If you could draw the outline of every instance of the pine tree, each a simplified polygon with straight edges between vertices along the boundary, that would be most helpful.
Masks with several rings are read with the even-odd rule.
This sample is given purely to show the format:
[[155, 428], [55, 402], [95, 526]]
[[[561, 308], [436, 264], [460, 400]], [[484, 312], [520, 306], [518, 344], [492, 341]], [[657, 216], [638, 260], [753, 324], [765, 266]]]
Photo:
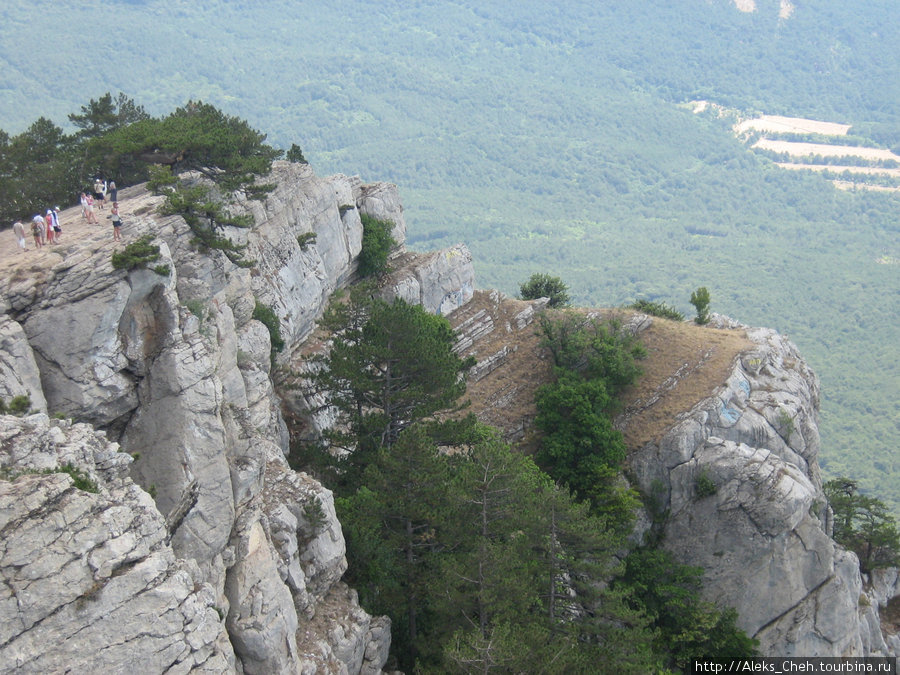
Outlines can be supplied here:
[[440, 411], [454, 407], [465, 390], [464, 374], [475, 362], [471, 359], [462, 359], [453, 352], [455, 334], [445, 318], [430, 314], [420, 306], [397, 299], [390, 303], [371, 296], [371, 287], [359, 286], [346, 301], [339, 299], [330, 304], [320, 324], [333, 335], [330, 352], [319, 360], [320, 368], [311, 379], [313, 388], [327, 393], [349, 429], [350, 434], [333, 434], [331, 438], [335, 442], [365, 453], [395, 443], [403, 429]]
[[350, 581], [360, 590], [362, 600], [373, 611], [391, 614], [394, 649], [405, 669], [411, 669], [419, 655], [418, 649], [423, 629], [420, 625], [428, 605], [427, 589], [435, 556], [442, 551], [441, 525], [452, 516], [448, 509], [448, 485], [452, 482], [448, 458], [439, 452], [422, 425], [406, 429], [390, 449], [381, 448], [363, 475], [363, 487], [351, 495], [338, 501], [339, 513], [347, 537]]

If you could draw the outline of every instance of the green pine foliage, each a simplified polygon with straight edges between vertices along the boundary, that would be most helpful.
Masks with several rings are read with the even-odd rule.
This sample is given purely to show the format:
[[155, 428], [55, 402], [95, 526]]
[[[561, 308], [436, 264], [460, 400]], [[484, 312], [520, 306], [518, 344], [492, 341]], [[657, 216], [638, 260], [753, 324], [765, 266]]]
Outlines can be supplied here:
[[[160, 249], [158, 245], [152, 244], [153, 236], [148, 234], [125, 246], [124, 250], [113, 252], [111, 260], [113, 268], [128, 271], [146, 267], [160, 258]], [[159, 274], [164, 270], [159, 266], [154, 266], [153, 270]], [[169, 272], [168, 266], [162, 266], [165, 270], [165, 277]]]
[[690, 302], [696, 309], [696, 316], [694, 320], [698, 325], [704, 325], [709, 322], [709, 315], [710, 295], [707, 287], [700, 287], [691, 293]]
[[614, 429], [607, 411], [612, 402], [603, 381], [585, 379], [576, 373], [563, 372], [553, 384], [542, 385], [536, 393], [537, 416], [534, 423], [543, 433], [536, 460], [556, 479], [565, 484], [582, 499], [593, 498], [595, 490], [607, 484], [608, 468], [617, 474], [625, 458], [625, 446], [621, 433]]
[[843, 546], [855, 552], [859, 559], [862, 571], [867, 572], [876, 568], [897, 566], [900, 562], [900, 531], [895, 518], [880, 499], [861, 494], [857, 482], [846, 478], [838, 478], [827, 482], [824, 486], [824, 490], [834, 513], [834, 539]]
[[12, 397], [8, 404], [0, 398], [0, 414], [8, 414], [20, 417], [31, 413], [31, 398], [27, 395], [17, 395]]
[[626, 330], [622, 323], [616, 319], [605, 320], [587, 319], [575, 312], [567, 312], [560, 315], [545, 313], [539, 319], [539, 328], [542, 338], [541, 345], [549, 350], [556, 367], [581, 374], [584, 378], [601, 380], [610, 392], [609, 411], [616, 407], [615, 396], [626, 386], [634, 382], [641, 373], [641, 369], [637, 362], [646, 356], [646, 350], [637, 338]]
[[374, 276], [381, 276], [389, 271], [388, 262], [389, 253], [398, 245], [391, 234], [394, 224], [388, 221], [377, 219], [367, 214], [361, 214], [360, 218], [363, 225], [362, 247], [358, 257], [358, 274], [363, 278]]
[[349, 577], [365, 605], [392, 615], [393, 643], [397, 666], [408, 672], [467, 672], [497, 669], [503, 672], [583, 672], [603, 663], [601, 672], [643, 672], [652, 670], [651, 636], [641, 616], [623, 601], [621, 594], [601, 583], [619, 568], [614, 552], [621, 546], [620, 538], [545, 476], [528, 458], [511, 450], [491, 429], [477, 425], [457, 439], [456, 453], [442, 453], [424, 426], [408, 427], [391, 448], [382, 448], [363, 474], [361, 484], [352, 495], [336, 500], [348, 543]]
[[669, 666], [678, 668], [686, 672], [693, 658], [731, 658], [756, 656], [758, 643], [738, 628], [735, 623], [737, 616], [732, 608], [721, 609], [701, 599], [700, 594], [703, 569], [677, 563], [668, 552], [662, 549], [637, 548], [625, 558], [623, 575], [615, 583], [626, 593], [627, 601], [633, 608], [647, 616], [656, 632], [654, 643], [655, 651], [666, 658]]
[[431, 314], [418, 305], [411, 305], [399, 298], [389, 303], [372, 296], [370, 287], [360, 285], [345, 300], [337, 298], [330, 303], [319, 324], [333, 335], [332, 347], [312, 381], [314, 387], [327, 392], [347, 423], [349, 434], [335, 441], [351, 444], [364, 452], [393, 444], [404, 428], [439, 411], [454, 407], [465, 390], [464, 374], [474, 363], [473, 359], [462, 359], [453, 352], [455, 334], [445, 318]]
[[542, 433], [536, 457], [538, 464], [556, 480], [565, 485], [580, 499], [589, 500], [596, 514], [607, 519], [609, 525], [621, 532], [627, 531], [638, 502], [636, 494], [622, 484], [619, 477], [626, 451], [623, 436], [613, 427], [611, 414], [617, 407], [617, 393], [638, 377], [641, 371], [636, 361], [645, 355], [644, 347], [616, 321], [600, 322], [586, 319], [575, 313], [565, 313], [557, 318], [544, 313], [539, 319], [543, 346], [548, 349], [554, 360], [556, 375], [555, 381], [539, 386], [535, 396], [537, 411], [535, 425]]
[[289, 161], [293, 163], [308, 164], [308, 162], [304, 156], [301, 148], [296, 143], [292, 143], [291, 147], [288, 150], [285, 158]]
[[683, 313], [664, 302], [641, 299], [629, 304], [628, 308], [647, 314], [661, 318], [677, 321], [683, 321], [685, 317]]
[[559, 308], [568, 307], [571, 303], [567, 285], [560, 278], [544, 273], [535, 273], [519, 286], [519, 295], [521, 299], [530, 300], [544, 297], [549, 298], [548, 307]]

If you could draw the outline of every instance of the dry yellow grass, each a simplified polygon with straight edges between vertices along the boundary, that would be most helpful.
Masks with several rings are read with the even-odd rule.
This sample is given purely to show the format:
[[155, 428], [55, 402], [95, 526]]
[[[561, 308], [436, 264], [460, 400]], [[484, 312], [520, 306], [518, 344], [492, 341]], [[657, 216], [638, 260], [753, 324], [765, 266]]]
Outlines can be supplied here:
[[656, 441], [677, 422], [678, 416], [688, 411], [701, 401], [713, 395], [729, 376], [740, 353], [752, 347], [744, 331], [715, 329], [699, 326], [691, 322], [680, 322], [655, 318], [652, 325], [640, 335], [649, 354], [642, 362], [643, 374], [635, 384], [624, 392], [623, 397], [625, 425], [622, 429], [628, 449], [637, 449], [649, 442]]
[[[647, 358], [641, 362], [643, 373], [638, 382], [623, 393], [622, 429], [629, 449], [636, 449], [650, 441], [657, 440], [678, 421], [678, 417], [715, 392], [727, 379], [739, 354], [752, 346], [743, 331], [721, 330], [698, 326], [691, 322], [680, 322], [654, 318], [652, 325], [641, 333], [641, 339], [647, 349]], [[467, 317], [483, 309], [494, 317], [495, 331], [484, 340], [477, 343], [472, 351], [480, 360], [495, 354], [505, 346], [511, 348], [503, 365], [477, 382], [470, 381], [466, 395], [472, 404], [471, 409], [482, 421], [502, 429], [508, 438], [518, 437], [525, 431], [524, 450], [534, 450], [534, 439], [527, 429], [536, 414], [534, 395], [537, 388], [553, 377], [551, 358], [541, 347], [535, 323], [521, 330], [505, 330], [512, 317], [526, 305], [507, 298], [496, 308], [482, 291], [465, 310]], [[625, 321], [635, 313], [628, 310], [593, 310], [603, 318], [617, 317]], [[461, 312], [450, 317], [454, 326], [465, 317]], [[590, 310], [576, 310], [586, 314]]]
[[815, 155], [839, 157], [859, 157], [869, 160], [887, 160], [900, 161], [900, 157], [889, 150], [865, 147], [807, 143], [773, 140], [763, 138], [757, 141], [752, 147], [782, 153], [787, 153], [792, 156], [811, 156]]
[[803, 134], [812, 133], [837, 136], [846, 135], [851, 127], [851, 125], [806, 119], [773, 115], [764, 115], [757, 118], [746, 120], [736, 125], [735, 132], [742, 133], [751, 130], [776, 133], [794, 133]]

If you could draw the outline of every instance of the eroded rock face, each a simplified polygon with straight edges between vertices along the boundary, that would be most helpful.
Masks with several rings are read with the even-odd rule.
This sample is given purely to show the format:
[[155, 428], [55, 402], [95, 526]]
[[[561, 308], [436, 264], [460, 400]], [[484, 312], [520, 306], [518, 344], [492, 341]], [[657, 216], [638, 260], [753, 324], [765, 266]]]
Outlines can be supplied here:
[[[201, 572], [191, 560], [178, 560], [166, 540], [166, 524], [150, 496], [131, 481], [127, 474], [131, 458], [86, 425], [50, 420], [43, 414], [23, 419], [0, 415], [0, 464], [8, 480], [0, 480], [0, 668], [4, 672], [139, 672], [190, 671], [227, 672], [236, 665], [214, 588], [202, 580]], [[96, 485], [96, 493], [77, 488], [71, 476], [57, 471], [65, 464], [76, 468]]]
[[[362, 237], [361, 210], [395, 222], [395, 238], [406, 233], [396, 187], [385, 184], [366, 185], [345, 176], [319, 178], [306, 166], [277, 163], [270, 179], [279, 186], [265, 201], [244, 204], [258, 225], [227, 232], [255, 262], [253, 270], [237, 267], [220, 254], [195, 251], [190, 230], [181, 218], [155, 215], [160, 200], [139, 187], [120, 191], [128, 225], [127, 240], [151, 233], [170, 274], [112, 269], [110, 244], [95, 237], [57, 249], [48, 267], [21, 270], [0, 282], [0, 342], [0, 396], [30, 395], [33, 408], [71, 416], [92, 426], [44, 422], [38, 445], [58, 449], [65, 435], [64, 448], [105, 446], [102, 460], [83, 464], [92, 477], [112, 471], [97, 496], [76, 490], [67, 475], [27, 476], [0, 484], [15, 529], [67, 545], [54, 569], [38, 560], [38, 547], [17, 539], [3, 550], [12, 557], [0, 575], [9, 590], [1, 603], [17, 633], [1, 640], [0, 664], [18, 663], [39, 673], [69, 668], [106, 672], [208, 669], [213, 672], [297, 672], [321, 661], [337, 672], [379, 672], [391, 638], [385, 622], [366, 615], [353, 593], [333, 591], [346, 567], [344, 543], [329, 491], [287, 467], [288, 433], [271, 380], [271, 344], [267, 327], [252, 318], [257, 301], [274, 309], [287, 345], [281, 359], [311, 330], [332, 291], [353, 277]], [[45, 587], [66, 586], [56, 606], [50, 595], [29, 609], [30, 580], [44, 579]], [[22, 464], [20, 446], [1, 437], [3, 470]], [[56, 636], [68, 622], [79, 637], [60, 649]], [[330, 613], [344, 617], [339, 632], [319, 614], [326, 597]], [[91, 433], [99, 427], [125, 451]], [[312, 661], [297, 645], [317, 644]], [[59, 451], [46, 468], [68, 461]], [[33, 557], [40, 573], [24, 564]]]
[[714, 396], [700, 402], [656, 443], [649, 443], [629, 459], [641, 490], [655, 499], [662, 511], [668, 510], [663, 543], [681, 562], [705, 568], [704, 593], [718, 604], [737, 608], [739, 626], [760, 641], [761, 653], [782, 656], [853, 656], [893, 654], [881, 632], [875, 607], [888, 601], [864, 588], [856, 556], [840, 548], [828, 535], [827, 507], [818, 466], [818, 381], [789, 341], [769, 329], [750, 329], [718, 316], [718, 326], [744, 329], [754, 346], [740, 355], [730, 375]]
[[46, 412], [46, 404], [40, 382], [40, 375], [33, 352], [28, 343], [27, 337], [19, 324], [6, 316], [0, 316], [0, 399], [7, 403], [17, 396], [28, 396], [33, 410]]

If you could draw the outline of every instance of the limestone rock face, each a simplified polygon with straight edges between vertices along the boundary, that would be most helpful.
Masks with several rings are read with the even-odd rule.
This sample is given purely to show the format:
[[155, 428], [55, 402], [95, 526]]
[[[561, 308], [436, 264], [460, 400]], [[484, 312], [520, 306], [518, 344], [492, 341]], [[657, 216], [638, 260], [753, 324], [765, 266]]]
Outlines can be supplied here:
[[32, 409], [46, 412], [46, 404], [40, 382], [40, 375], [33, 352], [22, 328], [18, 323], [6, 316], [0, 316], [0, 398], [7, 404], [16, 396], [26, 396], [30, 399]]
[[[319, 178], [306, 166], [277, 162], [269, 180], [278, 186], [265, 200], [236, 205], [255, 218], [253, 229], [230, 228], [226, 234], [245, 248], [254, 269], [239, 268], [218, 252], [195, 251], [190, 229], [181, 217], [157, 215], [160, 200], [141, 187], [120, 190], [126, 242], [150, 233], [170, 274], [162, 275], [146, 269], [114, 270], [111, 263], [112, 244], [94, 229], [54, 250], [45, 265], [22, 266], [0, 281], [0, 398], [29, 395], [34, 410], [61, 413], [88, 424], [73, 425], [33, 416], [20, 423], [9, 439], [32, 434], [49, 459], [0, 436], [0, 491], [12, 529], [4, 530], [1, 608], [10, 634], [0, 640], [0, 664], [20, 664], [28, 672], [50, 672], [64, 668], [101, 672], [137, 671], [299, 672], [324, 663], [334, 672], [380, 672], [391, 638], [386, 620], [370, 618], [339, 580], [346, 568], [344, 541], [329, 491], [287, 467], [288, 432], [271, 379], [273, 356], [286, 362], [293, 348], [311, 332], [331, 293], [354, 277], [362, 238], [361, 211], [392, 221], [399, 242], [406, 234], [397, 187], [340, 176]], [[101, 486], [98, 494], [79, 491], [65, 473], [5, 479], [25, 469], [55, 469], [71, 460]], [[258, 302], [274, 310], [287, 348], [274, 356], [267, 327], [252, 318]], [[40, 542], [57, 542], [62, 550], [41, 561]], [[315, 658], [305, 653], [314, 642]]]
[[392, 273], [384, 290], [385, 298], [398, 297], [412, 304], [419, 304], [432, 313], [446, 315], [469, 302], [474, 295], [474, 272], [471, 253], [465, 245], [457, 245], [448, 249], [427, 254], [406, 257]]
[[[166, 540], [166, 524], [150, 497], [126, 476], [131, 458], [86, 425], [49, 420], [44, 414], [22, 419], [0, 415], [0, 463], [7, 478], [0, 482], [0, 672], [36, 673], [59, 672], [166, 672], [227, 672], [236, 666], [215, 592], [192, 561], [178, 560]], [[64, 465], [74, 467], [96, 484], [96, 493], [77, 488], [71, 476], [58, 470]]]
[[888, 581], [879, 597], [865, 589], [856, 556], [840, 548], [829, 536], [827, 507], [818, 466], [818, 380], [789, 341], [769, 329], [751, 329], [717, 317], [719, 326], [745, 329], [753, 346], [739, 355], [728, 378], [712, 397], [700, 402], [657, 442], [648, 443], [629, 460], [641, 490], [655, 498], [661, 511], [668, 510], [662, 542], [680, 561], [705, 568], [704, 592], [712, 601], [737, 608], [739, 626], [760, 641], [761, 653], [782, 656], [856, 656], [893, 654], [882, 634], [875, 608], [888, 602], [894, 586]]

